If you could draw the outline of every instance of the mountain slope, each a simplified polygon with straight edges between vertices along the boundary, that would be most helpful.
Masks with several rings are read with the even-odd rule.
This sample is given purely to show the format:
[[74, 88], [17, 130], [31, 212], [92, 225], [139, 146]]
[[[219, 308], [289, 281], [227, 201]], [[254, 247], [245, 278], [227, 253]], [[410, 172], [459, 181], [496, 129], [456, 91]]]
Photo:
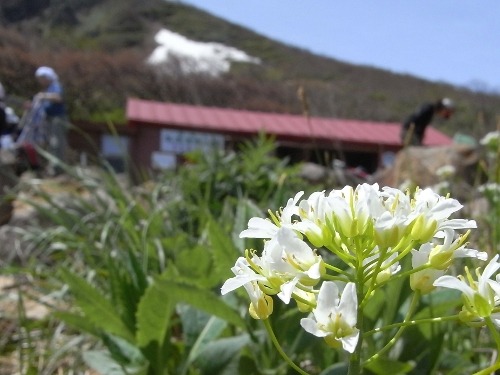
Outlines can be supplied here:
[[[26, 76], [39, 64], [52, 64], [64, 80], [74, 118], [115, 119], [127, 95], [152, 99], [259, 110], [300, 113], [305, 105], [295, 96], [298, 86], [305, 87], [309, 109], [312, 115], [392, 121], [400, 121], [421, 102], [444, 96], [452, 97], [458, 103], [458, 110], [452, 121], [441, 125], [450, 134], [457, 131], [478, 136], [495, 127], [497, 110], [500, 106], [500, 96], [473, 92], [469, 90], [364, 66], [359, 66], [312, 54], [306, 50], [283, 44], [192, 7], [180, 3], [157, 0], [75, 0], [70, 3], [63, 0], [42, 0], [34, 3], [28, 0], [4, 0], [0, 6], [2, 24], [9, 30], [0, 34], [0, 78], [11, 92], [23, 96], [30, 95], [36, 88]], [[233, 64], [229, 73], [220, 78], [208, 77], [201, 74], [186, 76], [182, 73], [172, 74], [175, 69], [159, 69], [143, 63], [155, 46], [153, 38], [156, 32], [163, 27], [197, 41], [216, 42], [237, 48], [263, 61], [260, 65], [239, 63]], [[4, 56], [9, 50], [12, 58], [8, 60]]]

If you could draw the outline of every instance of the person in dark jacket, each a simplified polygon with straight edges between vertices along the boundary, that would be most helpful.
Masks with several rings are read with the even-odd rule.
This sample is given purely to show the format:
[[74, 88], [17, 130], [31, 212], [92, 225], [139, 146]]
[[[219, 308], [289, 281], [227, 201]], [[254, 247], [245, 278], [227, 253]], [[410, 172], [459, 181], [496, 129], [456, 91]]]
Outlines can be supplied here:
[[401, 132], [401, 140], [404, 146], [411, 145], [419, 146], [422, 145], [427, 126], [431, 123], [435, 115], [437, 115], [444, 119], [450, 118], [453, 113], [454, 107], [453, 101], [448, 98], [444, 98], [432, 103], [424, 103], [419, 109], [413, 113], [403, 122]]
[[0, 136], [7, 134], [8, 127], [7, 120], [6, 110], [5, 101], [5, 92], [2, 84], [0, 82]]

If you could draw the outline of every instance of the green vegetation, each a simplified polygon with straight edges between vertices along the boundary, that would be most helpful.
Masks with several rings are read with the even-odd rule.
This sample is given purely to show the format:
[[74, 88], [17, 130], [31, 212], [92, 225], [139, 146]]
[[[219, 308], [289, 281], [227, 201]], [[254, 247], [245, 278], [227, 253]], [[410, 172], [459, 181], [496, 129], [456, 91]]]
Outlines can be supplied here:
[[[27, 261], [29, 266], [14, 270], [14, 274], [30, 274], [35, 288], [52, 295], [58, 294], [51, 303], [55, 314], [43, 321], [20, 320], [23, 329], [38, 331], [32, 324], [42, 325], [44, 336], [36, 340], [49, 340], [58, 333], [50, 328], [56, 326], [69, 338], [63, 343], [70, 348], [85, 340], [91, 349], [82, 353], [74, 362], [77, 369], [63, 364], [73, 352], [57, 353], [50, 348], [40, 351], [34, 347], [23, 348], [24, 340], [16, 348], [13, 337], [7, 338], [9, 345], [2, 348], [3, 356], [13, 350], [25, 355], [21, 364], [25, 368], [33, 368], [39, 374], [49, 370], [43, 364], [57, 362], [61, 369], [76, 370], [84, 363], [102, 373], [127, 374], [209, 374], [213, 371], [230, 374], [249, 345], [258, 345], [263, 339], [261, 333], [254, 337], [246, 332], [246, 326], [255, 324], [242, 318], [236, 298], [220, 299], [218, 288], [229, 274], [234, 255], [243, 252], [243, 243], [236, 235], [244, 228], [249, 217], [261, 213], [258, 207], [287, 196], [302, 183], [295, 177], [295, 167], [290, 167], [270, 154], [274, 149], [273, 142], [262, 137], [256, 142], [241, 145], [241, 154], [193, 154], [190, 163], [175, 173], [168, 173], [139, 187], [132, 187], [109, 169], [85, 170], [64, 166], [71, 183], [37, 188], [37, 181], [29, 188], [34, 194], [25, 203], [35, 207], [44, 225], [24, 228], [23, 237], [34, 250]], [[76, 341], [77, 332], [91, 335]], [[259, 359], [247, 353], [249, 362]], [[273, 363], [278, 363], [276, 356], [271, 356]]]
[[[23, 179], [21, 202], [35, 209], [39, 219], [30, 226], [17, 228], [30, 252], [21, 265], [10, 265], [8, 274], [29, 281], [17, 287], [17, 320], [13, 320], [13, 329], [5, 331], [0, 347], [1, 358], [15, 357], [21, 373], [82, 373], [89, 367], [103, 374], [268, 375], [290, 375], [294, 373], [275, 350], [262, 322], [248, 317], [248, 295], [242, 290], [221, 297], [219, 287], [232, 275], [230, 269], [247, 248], [261, 248], [261, 241], [239, 238], [251, 217], [264, 217], [266, 208], [276, 211], [299, 190], [305, 190], [307, 195], [319, 187], [308, 186], [296, 176], [296, 169], [273, 157], [274, 143], [262, 135], [258, 140], [242, 144], [238, 153], [190, 154], [187, 164], [136, 186], [130, 185], [125, 177], [117, 175], [108, 167], [85, 169], [63, 165], [66, 174], [62, 180]], [[376, 358], [366, 365], [366, 374], [387, 374], [388, 369], [400, 374], [471, 374], [490, 361], [492, 343], [488, 334], [452, 322], [417, 325], [406, 329], [399, 344], [385, 357]], [[299, 319], [304, 316], [294, 302], [287, 306], [276, 303], [269, 322], [288, 356], [311, 375], [345, 374], [347, 357], [301, 329]], [[402, 278], [378, 289], [364, 309], [364, 321], [367, 326], [402, 321], [411, 298], [411, 290]], [[461, 301], [453, 291], [441, 290], [423, 297], [413, 316], [418, 320], [456, 313]], [[368, 352], [379, 351], [396, 332], [395, 328], [366, 336], [364, 342]], [[39, 319], [32, 317], [29, 302], [34, 300], [48, 307], [52, 312]]]

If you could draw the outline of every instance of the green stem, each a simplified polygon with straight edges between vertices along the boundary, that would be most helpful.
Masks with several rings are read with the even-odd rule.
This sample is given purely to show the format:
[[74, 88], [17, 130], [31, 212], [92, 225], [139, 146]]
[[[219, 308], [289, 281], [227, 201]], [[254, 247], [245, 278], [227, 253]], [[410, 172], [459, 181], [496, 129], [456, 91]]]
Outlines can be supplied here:
[[357, 321], [356, 325], [360, 331], [358, 341], [354, 352], [350, 355], [348, 375], [360, 375], [362, 370], [361, 363], [361, 352], [363, 340], [363, 318], [364, 316], [362, 307], [360, 302], [362, 301], [364, 294], [364, 270], [362, 266], [362, 259], [358, 259], [358, 264], [356, 278], [357, 283], [356, 288], [358, 304], [357, 317]]
[[498, 369], [500, 369], [500, 361], [499, 363], [498, 360], [493, 365], [487, 368], [473, 374], [474, 375], [490, 375], [496, 371]]
[[475, 373], [474, 375], [489, 375], [493, 373], [498, 369], [500, 369], [500, 334], [497, 330], [497, 328], [490, 317], [486, 317], [485, 320], [486, 324], [490, 331], [493, 337], [497, 347], [497, 357], [495, 363], [490, 366], [487, 368]]
[[324, 264], [326, 268], [343, 275], [348, 276], [350, 275], [346, 272], [346, 271], [339, 268], [331, 265], [325, 262]]
[[295, 293], [294, 294], [293, 292], [292, 297], [296, 302], [300, 302], [313, 308], [316, 307], [316, 303], [312, 303], [311, 301], [304, 299]]
[[445, 317], [431, 318], [417, 320], [413, 320], [406, 322], [395, 323], [387, 326], [377, 328], [370, 331], [365, 332], [365, 335], [370, 335], [395, 328], [405, 326], [407, 327], [421, 324], [425, 324], [438, 323], [446, 321], [459, 320], [459, 314], [455, 315]]
[[[500, 334], [492, 320], [490, 316], [489, 316], [485, 318], [485, 321], [494, 339], [498, 350], [500, 351]], [[499, 362], [500, 360], [500, 355], [499, 357]]]
[[326, 274], [326, 275], [322, 276], [324, 277], [322, 278], [326, 280], [339, 281], [347, 283], [351, 281], [351, 280], [347, 279], [349, 278], [338, 276], [334, 276]]
[[263, 320], [264, 325], [275, 347], [279, 353], [288, 364], [301, 375], [310, 375], [293, 362], [284, 351], [278, 341], [270, 324], [269, 319], [264, 319], [266, 320]]
[[[383, 262], [387, 252], [387, 249], [384, 249], [379, 255], [379, 256], [376, 262], [375, 268], [368, 272], [366, 273], [368, 274], [363, 277], [367, 279], [371, 278], [371, 282], [367, 292], [364, 296], [362, 301], [360, 302], [360, 306], [364, 306], [366, 303], [366, 301], [376, 287], [377, 283], [376, 279], [378, 274], [379, 274]], [[366, 267], [370, 267], [371, 263], [364, 266]]]
[[[377, 353], [368, 359], [364, 364], [364, 365], [378, 358], [392, 348], [392, 347], [397, 341], [401, 336], [407, 326], [405, 325], [401, 325], [398, 330], [392, 339]], [[418, 291], [414, 293], [410, 306], [403, 322], [404, 323], [408, 322], [411, 317], [414, 313], [418, 305], [420, 294]]]
[[[380, 283], [376, 283], [372, 285], [378, 288], [388, 283], [400, 278], [405, 277], [417, 272], [430, 268], [430, 263], [427, 263], [422, 265], [406, 271], [393, 275], [387, 280]], [[371, 294], [375, 288], [370, 288], [365, 295], [361, 304], [363, 307], [367, 302]]]

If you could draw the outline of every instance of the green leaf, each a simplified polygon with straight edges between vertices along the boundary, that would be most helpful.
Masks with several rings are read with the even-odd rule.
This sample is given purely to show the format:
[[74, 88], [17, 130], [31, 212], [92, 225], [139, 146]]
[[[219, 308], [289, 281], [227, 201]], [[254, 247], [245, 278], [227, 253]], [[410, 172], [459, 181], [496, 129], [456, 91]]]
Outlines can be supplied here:
[[156, 341], [159, 347], [162, 347], [170, 324], [170, 319], [174, 309], [175, 303], [170, 296], [168, 291], [161, 282], [155, 281], [146, 290], [145, 294], [140, 300], [137, 312], [137, 330], [136, 335], [137, 345], [141, 347], [146, 347], [151, 341]]
[[53, 314], [55, 318], [60, 320], [72, 327], [80, 331], [99, 337], [101, 332], [96, 328], [96, 326], [87, 319], [81, 315], [63, 311], [58, 311]]
[[[442, 289], [425, 296], [424, 301], [428, 303], [414, 315], [413, 319], [417, 320], [422, 319], [443, 316], [450, 315], [456, 308], [462, 304], [462, 301], [458, 292], [454, 290]], [[434, 333], [441, 331], [445, 325], [441, 324], [435, 325], [427, 324], [423, 324], [418, 326], [418, 327], [422, 334], [427, 340], [431, 340]]]
[[363, 311], [366, 318], [373, 322], [377, 321], [380, 317], [384, 310], [385, 305], [387, 297], [385, 293], [382, 289], [377, 289], [374, 294], [370, 298], [369, 302]]
[[210, 249], [213, 255], [214, 261], [214, 265], [222, 279], [228, 278], [232, 275], [231, 270], [237, 258], [240, 254], [234, 245], [231, 239], [230, 234], [223, 230], [221, 226], [214, 221], [210, 221], [208, 225], [208, 237], [211, 245]]
[[[178, 304], [176, 310], [181, 320], [183, 329], [183, 337], [185, 345], [190, 347], [195, 346], [201, 335], [210, 340], [216, 338], [223, 329], [227, 326], [227, 322], [221, 319], [186, 304]], [[203, 332], [207, 330], [207, 327], [210, 327], [210, 331], [203, 334]], [[216, 330], [215, 327], [221, 327]]]
[[[191, 246], [191, 247], [180, 250], [175, 260], [175, 265], [178, 270], [180, 275], [189, 275], [188, 277], [199, 285], [210, 287], [216, 286], [220, 282], [221, 278], [216, 275], [214, 271], [213, 257], [207, 256], [207, 251], [205, 246]], [[196, 262], [192, 261], [196, 258]]]
[[117, 336], [110, 335], [106, 334], [107, 335], [103, 335], [103, 341], [114, 360], [123, 365], [130, 366], [135, 368], [144, 367], [147, 365], [147, 361], [142, 353], [139, 348], [125, 340]]
[[378, 375], [385, 375], [389, 374], [394, 375], [401, 375], [406, 374], [411, 371], [415, 367], [414, 363], [410, 362], [401, 362], [383, 358], [379, 358], [364, 366], [369, 370]]
[[[215, 339], [216, 339], [227, 326], [227, 322], [214, 316], [209, 316], [208, 320], [203, 318], [204, 324], [200, 332], [198, 329], [198, 335], [190, 351], [183, 370], [181, 374], [185, 374], [190, 365], [195, 361], [201, 351], [202, 351]], [[179, 312], [182, 320], [184, 331], [189, 330], [193, 327], [197, 326], [197, 322], [192, 320], [200, 321], [200, 316], [195, 309], [188, 307]], [[205, 318], [208, 315], [204, 314]]]
[[347, 375], [348, 373], [348, 368], [349, 368], [347, 363], [338, 363], [331, 366], [330, 366], [321, 372], [320, 375]]
[[230, 307], [218, 296], [207, 290], [195, 285], [191, 285], [187, 283], [169, 279], [167, 273], [166, 273], [155, 280], [155, 285], [162, 290], [165, 294], [169, 298], [178, 303], [183, 302], [188, 304], [201, 310], [214, 315], [229, 322], [230, 323], [242, 328], [246, 328], [244, 321], [238, 313]]
[[88, 351], [84, 352], [82, 356], [85, 363], [90, 367], [101, 375], [146, 375], [146, 367], [125, 367], [118, 363], [111, 357], [109, 353], [100, 351]]
[[238, 372], [239, 351], [251, 341], [247, 334], [243, 335], [212, 341], [199, 355], [195, 363], [201, 371], [203, 375], [209, 375], [213, 374], [224, 375], [232, 375]]
[[86, 318], [96, 326], [108, 333], [116, 335], [124, 338], [131, 342], [135, 340], [134, 335], [128, 329], [122, 320], [111, 302], [84, 279], [63, 269], [63, 279], [68, 284], [75, 299], [76, 304], [81, 308]]

